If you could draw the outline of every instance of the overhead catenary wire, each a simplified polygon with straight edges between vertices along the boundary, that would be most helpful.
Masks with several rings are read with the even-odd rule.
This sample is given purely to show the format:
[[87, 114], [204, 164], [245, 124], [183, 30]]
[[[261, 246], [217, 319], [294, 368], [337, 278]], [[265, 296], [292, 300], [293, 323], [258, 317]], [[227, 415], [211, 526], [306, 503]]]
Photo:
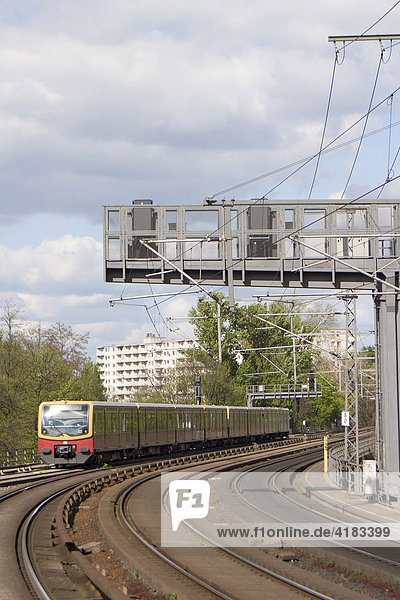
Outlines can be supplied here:
[[[335, 56], [334, 71], [337, 64], [341, 64], [338, 59], [338, 55], [340, 51], [345, 49], [356, 41], [361, 39], [372, 29], [394, 10], [399, 5], [400, 1], [399, 0], [378, 19], [364, 31], [360, 34], [354, 37], [351, 41], [344, 43], [342, 48], [340, 49], [335, 48]], [[229, 192], [259, 180], [276, 172], [274, 171], [253, 178], [215, 193], [210, 197], [215, 197]], [[384, 47], [381, 41], [381, 50], [382, 60], [383, 60], [383, 52], [389, 48], [392, 52], [392, 48], [400, 43], [399, 41], [394, 44], [391, 39], [389, 47]], [[321, 150], [315, 154], [307, 160], [311, 160], [316, 157], [320, 157]], [[293, 164], [289, 166], [295, 166]]]
[[[331, 147], [325, 147], [319, 152], [305, 157], [254, 177], [214, 193], [209, 197], [214, 198], [256, 182], [302, 164], [307, 164], [320, 154], [323, 155], [339, 150], [360, 140], [360, 136], [356, 137]], [[370, 137], [381, 133], [389, 128], [389, 125], [386, 125], [366, 133], [365, 133], [364, 138]], [[392, 129], [400, 124], [400, 120], [392, 123]], [[349, 131], [346, 130], [343, 135]], [[358, 120], [355, 125], [359, 123]]]
[[[310, 223], [301, 227], [296, 230], [292, 231], [279, 239], [277, 242], [287, 239], [296, 234], [303, 231], [309, 227], [313, 226], [314, 224], [332, 214], [354, 203], [378, 190], [383, 185], [379, 183], [379, 185], [354, 199], [343, 203], [322, 217], [316, 219]], [[171, 296], [177, 296], [190, 290], [198, 283], [201, 285], [204, 284], [204, 278], [195, 284], [186, 287], [178, 293], [171, 292]], [[363, 288], [368, 284], [363, 283], [353, 289], [358, 290]], [[389, 183], [393, 182], [400, 178], [400, 175], [391, 179]], [[240, 262], [241, 258], [232, 262], [232, 266]], [[169, 300], [169, 298], [167, 298], [159, 303], [160, 304]], [[286, 290], [279, 296], [281, 299], [287, 290]], [[337, 296], [337, 292], [331, 295]], [[370, 278], [374, 279], [373, 274]], [[215, 230], [214, 234], [219, 230]], [[261, 295], [256, 296], [261, 298]], [[204, 289], [202, 289], [203, 293]]]
[[[388, 11], [377, 20], [361, 34], [356, 38], [352, 41], [345, 45], [347, 45], [347, 46], [363, 36], [364, 35], [389, 14], [400, 2], [400, 0], [397, 1]], [[319, 161], [321, 154], [324, 152], [333, 150], [333, 148], [329, 148], [329, 146], [346, 133], [352, 128], [350, 127], [344, 132], [324, 148], [322, 148], [322, 144], [321, 142], [321, 147], [319, 152], [307, 161], [311, 160], [317, 156]], [[371, 135], [376, 132], [371, 132], [368, 134], [365, 133], [366, 123], [368, 119], [369, 114], [379, 106], [379, 104], [372, 108], [370, 106], [370, 109], [366, 115], [365, 114], [365, 119], [363, 135], [361, 137], [360, 142], [362, 142], [362, 139], [366, 137], [367, 135]], [[311, 196], [313, 186], [314, 184], [316, 173], [315, 174], [311, 190], [310, 189], [310, 194]], [[396, 88], [398, 89], [393, 92], [392, 91], [391, 98], [397, 92], [399, 88]], [[352, 125], [354, 126], [361, 121], [364, 117], [360, 118], [356, 123]], [[285, 181], [288, 179], [286, 178], [278, 185], [280, 185]], [[264, 195], [260, 200], [261, 200], [265, 199], [266, 195]], [[305, 166], [306, 163], [303, 163], [302, 166]], [[305, 228], [311, 225], [311, 224], [308, 225], [303, 228]], [[318, 167], [318, 166], [317, 166], [316, 171], [317, 173]], [[276, 186], [272, 189], [276, 189], [277, 186]], [[397, 151], [396, 158], [397, 158], [398, 153]], [[352, 143], [350, 142], [346, 142], [346, 144], [348, 143]], [[256, 179], [254, 179], [250, 181], [254, 181]], [[334, 210], [339, 210], [339, 208], [338, 208]], [[380, 130], [384, 129], [386, 128], [380, 128], [382, 129]], [[293, 174], [295, 173], [292, 173], [289, 177]], [[381, 189], [382, 189], [382, 183], [381, 185]], [[162, 300], [164, 301], [162, 302], [166, 301], [168, 300]], [[260, 178], [262, 177], [264, 176], [260, 176]], [[384, 185], [386, 185], [386, 181], [385, 183]], [[232, 189], [234, 188], [230, 188], [228, 189]], [[269, 193], [271, 192], [267, 192], [267, 194]], [[393, 123], [392, 128], [394, 125]], [[390, 45], [393, 46], [393, 44]], [[336, 60], [335, 63], [336, 65]], [[245, 184], [240, 184], [243, 185]], [[284, 236], [287, 237], [289, 236]], [[122, 300], [122, 295], [121, 298]]]
[[[400, 90], [400, 85], [396, 89], [391, 92], [391, 94], [387, 95], [379, 102], [366, 113], [363, 115], [325, 146], [324, 150], [328, 148], [333, 145], [336, 141], [342, 137], [357, 125], [363, 121], [366, 117], [368, 113], [370, 114], [376, 110], [393, 94], [397, 94]], [[279, 182], [267, 191], [259, 200], [263, 200], [267, 198], [270, 194], [287, 181], [297, 173], [314, 159], [319, 153], [315, 153], [311, 158], [307, 160], [300, 166]]]
[[400, 0], [397, 0], [388, 10], [371, 25], [364, 31], [353, 39], [344, 45], [343, 50], [364, 36], [370, 31], [379, 23], [384, 19], [400, 4]]
[[[342, 193], [341, 198], [344, 198], [346, 192], [355, 168], [358, 158], [364, 137], [370, 114], [378, 80], [383, 59], [383, 53], [381, 50], [381, 54], [379, 59], [377, 71], [375, 77], [372, 91], [368, 108], [365, 118], [362, 133], [360, 139], [354, 159], [346, 182]], [[390, 98], [394, 97], [391, 94]]]
[[335, 79], [336, 67], [338, 63], [338, 53], [336, 52], [335, 54], [333, 67], [330, 86], [327, 105], [324, 122], [320, 145], [319, 151], [318, 151], [316, 164], [312, 181], [308, 197], [309, 200], [312, 194], [317, 175], [323, 148], [330, 109], [333, 92], [334, 84]]
[[[318, 153], [313, 155], [287, 176], [267, 192], [262, 197], [254, 199], [253, 204], [265, 201], [270, 193], [276, 189], [300, 170], [307, 164], [317, 156]], [[342, 137], [357, 125], [365, 119], [368, 113], [366, 113], [354, 122], [324, 147], [324, 151], [332, 146], [336, 141]], [[201, 243], [210, 239], [214, 235], [218, 233], [224, 226], [220, 226], [207, 235], [207, 238], [203, 239], [199, 239], [198, 243], [188, 249], [184, 250], [177, 255], [174, 260], [181, 258], [188, 252]], [[373, 107], [369, 109], [369, 113], [374, 111], [387, 101], [390, 96], [394, 95], [400, 91], [400, 86], [399, 86], [391, 92], [391, 94], [387, 95]], [[382, 184], [381, 184], [368, 192], [349, 202], [349, 204], [375, 191], [380, 188]], [[310, 227], [321, 219], [317, 219], [302, 228]], [[241, 214], [247, 210], [247, 207], [238, 213]], [[151, 247], [147, 248], [157, 254]], [[171, 265], [172, 263], [166, 259], [165, 259], [167, 263]], [[234, 219], [232, 218], [228, 220], [228, 223]], [[341, 208], [345, 207], [348, 204], [344, 204]], [[333, 212], [340, 209], [340, 207], [334, 210]], [[193, 282], [195, 286], [197, 284]]]

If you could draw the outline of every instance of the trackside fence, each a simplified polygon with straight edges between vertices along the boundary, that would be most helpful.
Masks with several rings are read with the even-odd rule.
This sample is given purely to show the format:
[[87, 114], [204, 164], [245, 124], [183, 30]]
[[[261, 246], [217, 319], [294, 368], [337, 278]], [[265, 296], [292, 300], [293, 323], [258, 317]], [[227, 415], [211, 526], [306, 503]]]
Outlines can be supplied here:
[[20, 448], [18, 449], [0, 450], [0, 467], [4, 467], [21, 466], [29, 464], [36, 464], [41, 462], [38, 453], [37, 448]]
[[[345, 460], [345, 443], [340, 443], [332, 447], [329, 452], [329, 475], [331, 479], [337, 486], [348, 490], [357, 494], [364, 494], [363, 470], [361, 463], [358, 470], [351, 469], [347, 460]], [[366, 457], [375, 451], [375, 438], [372, 436], [367, 438], [359, 438], [359, 452], [360, 458]]]

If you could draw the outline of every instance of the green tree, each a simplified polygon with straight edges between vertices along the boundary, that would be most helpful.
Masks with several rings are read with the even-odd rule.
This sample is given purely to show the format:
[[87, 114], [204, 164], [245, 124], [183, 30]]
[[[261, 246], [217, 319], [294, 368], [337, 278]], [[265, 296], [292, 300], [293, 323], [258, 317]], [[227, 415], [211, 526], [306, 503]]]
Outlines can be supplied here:
[[[292, 335], [305, 336], [313, 327], [296, 315], [293, 305], [289, 313], [287, 306], [282, 303], [259, 303], [245, 306], [229, 308], [227, 301], [219, 296], [221, 303], [222, 360], [231, 375], [236, 377], [237, 383], [244, 385], [250, 381], [246, 377], [250, 374], [263, 373], [252, 378], [252, 383], [286, 383], [294, 380], [294, 368]], [[216, 304], [204, 299], [200, 299], [196, 308], [191, 309], [189, 315], [201, 348], [197, 352], [198, 357], [208, 353], [216, 359], [218, 355], [218, 338], [217, 309]], [[305, 373], [310, 370], [312, 363], [312, 348], [304, 348], [300, 339], [295, 337], [296, 345], [301, 347], [296, 349], [296, 373]]]
[[[336, 326], [336, 317], [332, 308], [325, 303], [307, 304], [296, 301], [254, 303], [250, 305], [229, 307], [226, 299], [220, 293], [217, 297], [221, 306], [221, 339], [222, 363], [225, 373], [225, 385], [216, 385], [218, 369], [218, 337], [217, 304], [203, 297], [189, 314], [200, 347], [191, 352], [200, 367], [203, 379], [207, 381], [207, 373], [215, 372], [210, 379], [209, 390], [216, 404], [219, 396], [225, 404], [225, 399], [234, 398], [235, 402], [244, 403], [246, 398], [246, 386], [250, 384], [270, 386], [305, 385], [311, 372], [316, 372], [321, 357], [314, 343], [314, 335], [321, 328]], [[342, 397], [337, 394], [334, 382], [326, 382], [323, 398], [311, 398], [306, 402], [296, 402], [293, 396], [283, 397], [270, 401], [269, 405], [286, 406], [291, 410], [292, 426], [298, 426], [303, 419], [319, 425], [335, 421], [338, 417], [338, 411], [342, 405]]]
[[71, 327], [59, 323], [46, 329], [41, 323], [29, 326], [23, 321], [21, 307], [8, 299], [0, 309], [0, 449], [34, 446], [37, 442], [36, 427], [38, 406], [43, 400], [70, 399], [105, 400], [104, 392], [96, 366], [87, 359], [85, 351], [88, 336], [75, 333]]
[[328, 428], [332, 426], [336, 426], [340, 425], [341, 413], [345, 406], [344, 393], [338, 392], [332, 382], [324, 382], [323, 389], [323, 393], [322, 397], [312, 397], [306, 398], [300, 402], [299, 421], [306, 421], [307, 426], [323, 426]]
[[59, 397], [69, 400], [103, 401], [106, 401], [105, 391], [100, 378], [98, 367], [90, 361], [87, 361], [84, 365], [80, 373], [77, 374], [69, 372], [69, 376], [58, 389]]
[[85, 349], [87, 345], [89, 337], [89, 333], [81, 334], [73, 331], [72, 327], [58, 322], [44, 331], [44, 337], [45, 343], [49, 345], [72, 368], [75, 373], [79, 373], [81, 371], [88, 359]]

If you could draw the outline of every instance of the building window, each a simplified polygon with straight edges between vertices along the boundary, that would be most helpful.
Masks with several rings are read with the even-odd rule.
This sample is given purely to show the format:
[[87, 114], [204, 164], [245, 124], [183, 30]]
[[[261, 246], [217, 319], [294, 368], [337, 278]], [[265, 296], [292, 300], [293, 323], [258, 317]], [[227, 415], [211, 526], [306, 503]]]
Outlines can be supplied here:
[[267, 235], [263, 236], [250, 236], [248, 244], [248, 257], [259, 258], [268, 258], [277, 256], [277, 245], [275, 240], [276, 236], [271, 235]]
[[317, 229], [325, 229], [325, 210], [321, 209], [304, 209], [304, 225], [308, 230]]
[[167, 210], [166, 213], [166, 227], [167, 231], [176, 231], [177, 229], [177, 211], [175, 210]]
[[108, 241], [108, 259], [111, 260], [120, 260], [121, 258], [120, 246], [120, 242], [119, 238], [109, 238]]
[[214, 210], [212, 211], [189, 210], [185, 210], [185, 225], [187, 231], [199, 231], [212, 232], [218, 230], [218, 211]]
[[285, 209], [285, 229], [293, 229], [295, 225], [294, 220], [294, 216], [295, 212], [294, 209]]
[[121, 231], [120, 230], [120, 217], [119, 210], [109, 210], [108, 213], [108, 231], [113, 232]]

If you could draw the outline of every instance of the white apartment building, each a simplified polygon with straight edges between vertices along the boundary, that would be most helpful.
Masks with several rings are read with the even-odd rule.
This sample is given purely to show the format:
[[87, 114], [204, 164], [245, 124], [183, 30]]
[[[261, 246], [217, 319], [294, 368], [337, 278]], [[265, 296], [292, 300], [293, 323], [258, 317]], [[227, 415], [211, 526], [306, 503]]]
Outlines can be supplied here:
[[334, 359], [334, 355], [329, 355], [328, 352], [334, 353], [340, 358], [344, 358], [346, 354], [346, 329], [324, 329], [314, 336], [314, 343], [327, 351], [322, 353], [323, 358], [329, 358]]
[[135, 345], [121, 345], [98, 347], [96, 351], [97, 362], [102, 382], [106, 390], [108, 398], [121, 401], [134, 400], [134, 393], [142, 387], [156, 382], [171, 369], [176, 368], [177, 364], [185, 358], [184, 351], [195, 346], [194, 342], [186, 340], [171, 341], [160, 338], [149, 332], [144, 339], [144, 343]]

